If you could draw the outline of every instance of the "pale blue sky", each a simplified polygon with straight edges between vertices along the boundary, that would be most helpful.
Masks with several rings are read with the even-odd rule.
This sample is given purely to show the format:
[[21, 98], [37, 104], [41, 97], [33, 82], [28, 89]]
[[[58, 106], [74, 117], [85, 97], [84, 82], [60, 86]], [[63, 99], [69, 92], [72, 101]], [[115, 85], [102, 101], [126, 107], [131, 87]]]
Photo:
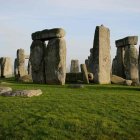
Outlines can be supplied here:
[[140, 38], [140, 0], [0, 0], [0, 49], [0, 57], [5, 56], [9, 56], [14, 58], [16, 54], [16, 50], [19, 48], [24, 48], [28, 55], [29, 54], [30, 46], [32, 41], [31, 38], [31, 33], [40, 30], [53, 28], [60, 27], [66, 29], [67, 53], [67, 65], [69, 65], [71, 59], [79, 59], [80, 63], [84, 63], [84, 60], [88, 57], [90, 48], [92, 48], [95, 28], [98, 25], [104, 24], [104, 26], [110, 27], [111, 35], [111, 54], [113, 59], [116, 52], [115, 44], [115, 40], [130, 35], [138, 35]]

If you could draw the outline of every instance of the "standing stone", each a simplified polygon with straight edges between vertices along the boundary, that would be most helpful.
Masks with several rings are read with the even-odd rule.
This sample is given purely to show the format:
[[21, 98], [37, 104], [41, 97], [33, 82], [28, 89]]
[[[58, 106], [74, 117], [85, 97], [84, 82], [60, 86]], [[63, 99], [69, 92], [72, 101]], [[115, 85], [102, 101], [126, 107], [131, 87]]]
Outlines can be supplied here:
[[116, 70], [117, 64], [117, 60], [116, 55], [112, 62], [112, 75], [117, 75], [117, 68]]
[[30, 49], [30, 60], [32, 68], [32, 78], [34, 83], [45, 83], [45, 74], [44, 59], [44, 52], [46, 47], [45, 42], [37, 40], [36, 40], [32, 42]]
[[12, 63], [10, 58], [8, 57], [2, 57], [1, 60], [1, 77], [8, 78], [8, 77], [12, 77]]
[[[138, 40], [138, 36], [127, 36], [127, 37], [115, 41], [117, 49], [117, 52], [114, 60], [113, 61], [112, 66], [113, 70], [112, 68], [112, 74], [113, 74], [126, 79], [128, 78], [128, 74], [126, 77], [126, 73], [127, 74], [129, 70], [128, 71], [129, 67], [128, 69], [129, 62], [131, 55], [127, 55], [130, 54], [127, 52], [129, 52], [128, 48], [131, 46], [133, 46], [137, 44]], [[130, 75], [129, 79], [131, 77]], [[125, 65], [124, 63], [125, 60]], [[128, 64], [127, 62], [128, 60]]]
[[87, 70], [89, 73], [89, 60], [87, 58], [85, 61], [86, 68], [87, 66]]
[[102, 24], [101, 26], [97, 26], [95, 32], [94, 40], [93, 51], [93, 68], [94, 66], [93, 70], [94, 80], [95, 83], [104, 84], [109, 84], [110, 82], [111, 65], [110, 47], [110, 33], [109, 29], [105, 27]]
[[83, 79], [84, 83], [89, 84], [88, 73], [87, 68], [85, 64], [81, 64], [80, 67], [81, 67], [81, 71], [83, 75]]
[[62, 38], [57, 38], [49, 40], [45, 53], [45, 71], [46, 83], [49, 84], [58, 84], [63, 85], [65, 84], [66, 72], [66, 44], [64, 39]]
[[28, 71], [28, 75], [32, 75], [32, 69], [30, 60], [28, 60], [28, 69], [27, 67]]
[[125, 47], [125, 51], [124, 62], [125, 71], [126, 79], [129, 80], [135, 81], [139, 81], [139, 77], [138, 66], [138, 54], [137, 50], [134, 45], [129, 45]]
[[21, 77], [27, 74], [27, 70], [25, 68], [25, 54], [24, 49], [18, 49], [17, 52], [17, 64], [18, 72], [18, 76]]
[[124, 67], [124, 56], [125, 50], [124, 52], [124, 47], [118, 47], [117, 49], [117, 53], [116, 57], [117, 63], [116, 68], [117, 74], [116, 75], [120, 77], [125, 78]]
[[89, 64], [89, 72], [92, 72], [93, 70], [93, 48], [90, 49]]
[[77, 60], [71, 60], [71, 65], [70, 72], [73, 73], [79, 73], [79, 61]]
[[17, 58], [15, 58], [14, 65], [14, 74], [17, 79], [18, 76], [18, 65]]

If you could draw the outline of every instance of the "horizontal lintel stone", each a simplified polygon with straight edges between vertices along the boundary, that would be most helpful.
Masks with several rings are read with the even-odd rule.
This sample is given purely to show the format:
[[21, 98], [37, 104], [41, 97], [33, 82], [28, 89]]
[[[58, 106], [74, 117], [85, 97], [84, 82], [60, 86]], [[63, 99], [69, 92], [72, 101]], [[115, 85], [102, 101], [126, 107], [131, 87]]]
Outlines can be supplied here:
[[137, 45], [138, 41], [138, 36], [129, 36], [127, 37], [126, 37], [122, 39], [117, 40], [115, 41], [116, 47], [123, 47], [129, 45]]
[[65, 36], [65, 34], [66, 34], [64, 29], [60, 28], [55, 28], [53, 29], [49, 29], [51, 30], [46, 29], [41, 31], [38, 31], [34, 33], [32, 33], [32, 40], [40, 40], [44, 41], [49, 40], [55, 38], [61, 38]]

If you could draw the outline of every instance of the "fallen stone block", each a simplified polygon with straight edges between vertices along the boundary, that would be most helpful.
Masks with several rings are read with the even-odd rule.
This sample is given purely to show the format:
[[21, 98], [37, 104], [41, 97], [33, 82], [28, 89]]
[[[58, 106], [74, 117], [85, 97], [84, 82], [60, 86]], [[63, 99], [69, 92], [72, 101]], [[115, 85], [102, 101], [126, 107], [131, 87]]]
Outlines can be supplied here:
[[7, 94], [12, 92], [12, 88], [10, 87], [0, 87], [0, 95], [6, 94], [7, 92]]
[[4, 92], [0, 95], [5, 96], [19, 96], [26, 97], [39, 96], [42, 94], [42, 91], [39, 89], [35, 90], [19, 90], [11, 92]]

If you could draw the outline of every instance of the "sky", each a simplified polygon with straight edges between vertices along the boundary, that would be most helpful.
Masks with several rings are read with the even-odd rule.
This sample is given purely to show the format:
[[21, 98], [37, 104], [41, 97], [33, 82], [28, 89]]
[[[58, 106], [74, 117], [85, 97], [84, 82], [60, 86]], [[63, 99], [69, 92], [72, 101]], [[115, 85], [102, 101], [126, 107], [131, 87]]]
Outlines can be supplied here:
[[[100, 26], [102, 24], [110, 29], [111, 49], [111, 54], [112, 60], [116, 53], [115, 40], [131, 35], [136, 35], [140, 37], [140, 0], [0, 0], [0, 57], [11, 57], [13, 60], [16, 56], [17, 49], [21, 48], [25, 49], [26, 54], [30, 54], [30, 46], [32, 42], [31, 37], [31, 33], [45, 29], [58, 28], [64, 28], [66, 32], [67, 54], [67, 68], [70, 64], [71, 59], [78, 59], [82, 64], [90, 53], [90, 49], [93, 45], [94, 34], [96, 26]], [[136, 48], [140, 44], [140, 40]]]

